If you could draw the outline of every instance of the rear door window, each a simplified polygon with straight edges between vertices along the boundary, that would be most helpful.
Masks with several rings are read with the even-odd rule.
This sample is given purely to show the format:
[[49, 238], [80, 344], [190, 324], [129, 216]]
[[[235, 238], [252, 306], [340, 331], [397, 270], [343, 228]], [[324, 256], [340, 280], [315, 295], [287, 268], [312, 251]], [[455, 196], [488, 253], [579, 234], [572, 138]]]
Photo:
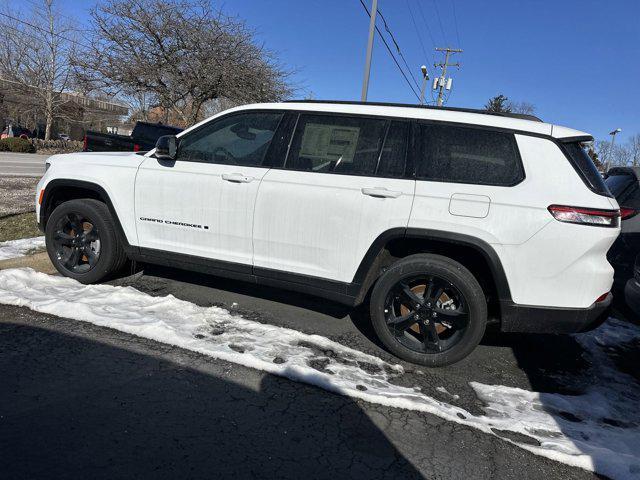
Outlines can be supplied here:
[[349, 175], [391, 177], [395, 178], [404, 177], [409, 127], [408, 122], [364, 117], [352, 117], [340, 115], [326, 115], [300, 114], [285, 167], [292, 170]]
[[334, 173], [358, 175], [374, 175], [377, 167], [378, 160], [387, 128], [387, 121], [378, 119], [325, 115], [301, 114], [297, 124], [292, 144], [286, 164], [286, 169], [324, 173]]
[[489, 130], [445, 125], [420, 124], [419, 129], [418, 144], [420, 153], [416, 167], [417, 178], [423, 180], [458, 183], [509, 186], [517, 184], [524, 178], [524, 174], [518, 150], [513, 134]]

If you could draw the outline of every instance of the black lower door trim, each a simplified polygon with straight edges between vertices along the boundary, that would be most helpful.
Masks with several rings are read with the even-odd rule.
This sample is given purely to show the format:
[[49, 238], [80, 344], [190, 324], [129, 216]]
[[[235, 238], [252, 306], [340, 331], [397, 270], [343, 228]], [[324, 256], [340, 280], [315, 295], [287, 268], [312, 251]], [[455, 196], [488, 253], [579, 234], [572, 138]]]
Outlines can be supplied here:
[[359, 286], [355, 284], [323, 279], [322, 278], [264, 268], [189, 255], [146, 248], [140, 248], [140, 252], [129, 255], [133, 259], [142, 262], [195, 271], [202, 273], [293, 291], [331, 300], [352, 307], [355, 303], [355, 292], [359, 291]]

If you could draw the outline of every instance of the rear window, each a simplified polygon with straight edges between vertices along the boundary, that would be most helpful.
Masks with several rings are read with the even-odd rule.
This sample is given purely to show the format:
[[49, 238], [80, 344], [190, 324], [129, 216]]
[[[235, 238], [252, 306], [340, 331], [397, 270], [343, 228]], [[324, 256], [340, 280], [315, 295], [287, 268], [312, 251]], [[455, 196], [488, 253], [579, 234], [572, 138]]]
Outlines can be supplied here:
[[514, 136], [509, 133], [480, 129], [442, 125], [430, 125], [422, 124], [419, 138], [421, 157], [417, 164], [417, 177], [423, 180], [503, 186], [515, 185], [523, 179], [524, 175]]
[[625, 191], [635, 183], [635, 179], [632, 175], [626, 174], [615, 174], [607, 177], [605, 181], [606, 185], [611, 193], [618, 199], [620, 198]]
[[598, 171], [591, 158], [588, 154], [588, 149], [587, 144], [580, 142], [571, 142], [569, 143], [563, 143], [564, 148], [570, 159], [572, 164], [584, 180], [586, 185], [593, 191], [598, 194], [611, 197], [611, 193], [607, 187], [602, 176]]

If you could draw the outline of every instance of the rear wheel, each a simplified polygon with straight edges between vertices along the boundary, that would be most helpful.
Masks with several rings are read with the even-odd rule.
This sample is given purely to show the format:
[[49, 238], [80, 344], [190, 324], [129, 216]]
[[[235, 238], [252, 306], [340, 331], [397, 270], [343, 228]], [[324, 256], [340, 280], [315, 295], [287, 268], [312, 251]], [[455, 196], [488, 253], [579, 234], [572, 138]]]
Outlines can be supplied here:
[[126, 260], [126, 256], [118, 238], [111, 215], [105, 204], [93, 199], [80, 199], [66, 202], [58, 206], [52, 213], [47, 222], [45, 235], [48, 254], [53, 264], [62, 275], [75, 279], [83, 283], [93, 283], [102, 280], [111, 273], [119, 270]]
[[372, 292], [370, 310], [373, 326], [379, 338], [390, 351], [399, 357], [410, 362], [433, 367], [455, 363], [470, 354], [480, 341], [485, 331], [487, 316], [487, 305], [482, 289], [473, 275], [462, 265], [449, 258], [437, 255], [421, 254], [405, 258], [392, 265], [380, 278]]

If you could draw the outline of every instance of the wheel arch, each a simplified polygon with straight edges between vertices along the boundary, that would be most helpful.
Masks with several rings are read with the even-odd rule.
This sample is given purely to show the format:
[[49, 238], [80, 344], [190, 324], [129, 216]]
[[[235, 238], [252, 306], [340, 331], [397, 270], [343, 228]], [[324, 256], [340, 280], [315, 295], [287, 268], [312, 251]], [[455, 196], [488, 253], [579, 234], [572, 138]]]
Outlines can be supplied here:
[[111, 215], [118, 235], [126, 251], [132, 250], [132, 248], [123, 229], [114, 206], [108, 193], [101, 185], [91, 182], [72, 179], [55, 179], [47, 183], [44, 191], [40, 208], [39, 227], [41, 231], [45, 231], [47, 221], [54, 209], [63, 202], [76, 199], [91, 198], [101, 201], [105, 203]]
[[508, 281], [498, 254], [489, 243], [475, 237], [459, 233], [436, 230], [416, 228], [394, 228], [384, 232], [372, 243], [354, 275], [353, 284], [359, 285], [359, 289], [356, 295], [356, 303], [362, 302], [379, 276], [396, 260], [415, 253], [434, 253], [449, 257], [462, 263], [477, 277], [489, 276], [491, 277], [478, 279], [489, 281], [490, 285], [482, 282], [484, 291], [493, 295], [497, 309], [501, 303], [511, 301], [511, 295]]

